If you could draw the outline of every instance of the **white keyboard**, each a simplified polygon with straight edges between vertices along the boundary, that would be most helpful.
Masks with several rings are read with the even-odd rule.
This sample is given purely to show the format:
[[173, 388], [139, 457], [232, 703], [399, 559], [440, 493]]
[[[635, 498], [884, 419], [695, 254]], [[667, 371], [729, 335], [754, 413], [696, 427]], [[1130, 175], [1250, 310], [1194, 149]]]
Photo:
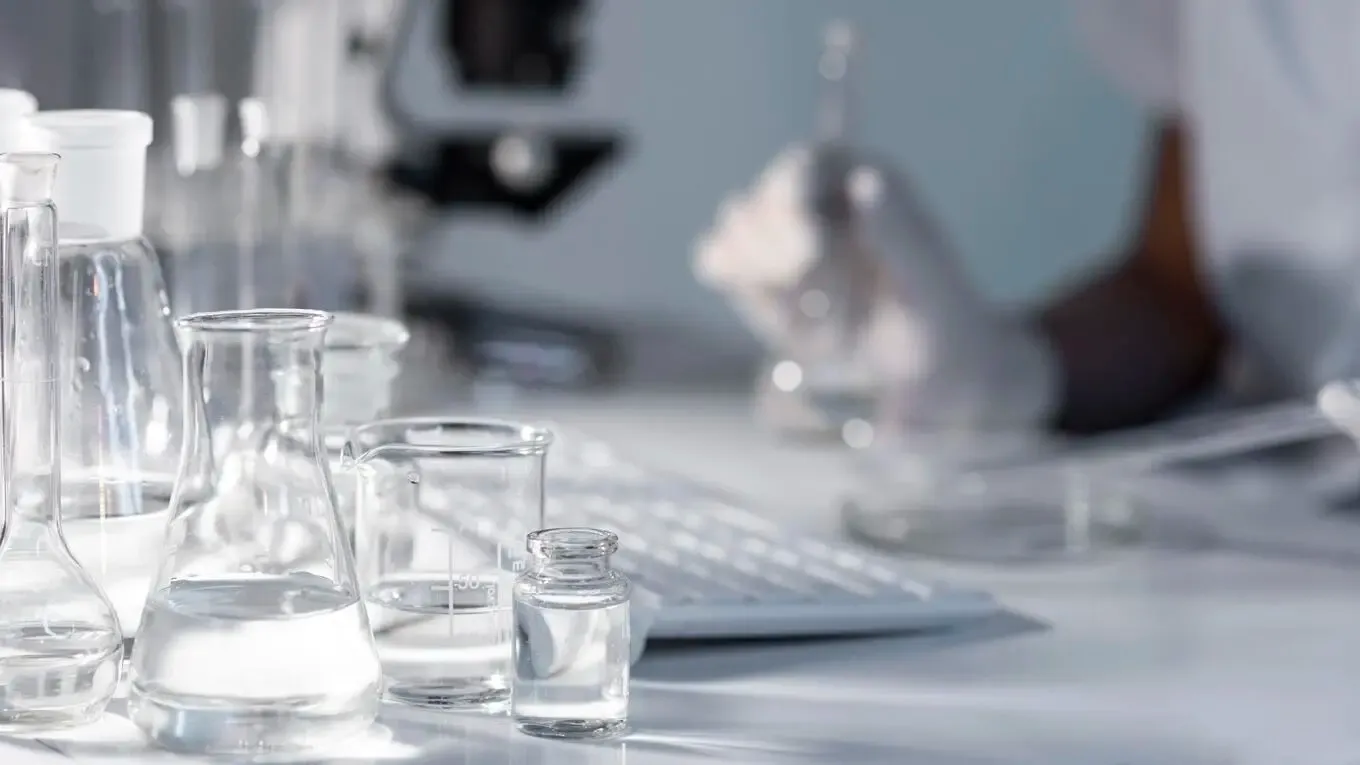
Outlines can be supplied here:
[[613, 563], [635, 583], [661, 598], [661, 607], [649, 634], [652, 639], [715, 639], [841, 635], [943, 628], [996, 613], [1000, 607], [989, 595], [919, 580], [897, 561], [792, 532], [696, 482], [628, 463], [602, 445], [579, 438], [560, 440], [551, 459], [546, 523], [550, 526], [589, 526], [613, 531], [620, 537], [620, 550]]

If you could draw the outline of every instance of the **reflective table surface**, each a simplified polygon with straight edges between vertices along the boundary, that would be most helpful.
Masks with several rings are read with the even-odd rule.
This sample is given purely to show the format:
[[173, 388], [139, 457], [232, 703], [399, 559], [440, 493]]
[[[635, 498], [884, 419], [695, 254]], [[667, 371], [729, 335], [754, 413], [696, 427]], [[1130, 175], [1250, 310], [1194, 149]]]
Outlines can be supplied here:
[[[923, 574], [991, 590], [1014, 612], [957, 632], [862, 639], [725, 644], [654, 644], [635, 669], [631, 736], [601, 745], [542, 741], [516, 734], [507, 719], [441, 715], [389, 707], [372, 738], [308, 761], [481, 764], [596, 763], [615, 765], [716, 762], [977, 765], [1000, 763], [1071, 765], [1354, 765], [1360, 762], [1360, 649], [1360, 567], [1314, 560], [1305, 552], [1267, 555], [1224, 547], [1190, 553], [1130, 552], [1081, 561], [1016, 568], [950, 565], [920, 561]], [[529, 418], [554, 420], [617, 444], [638, 459], [695, 477], [741, 495], [770, 516], [818, 534], [840, 536], [836, 499], [846, 479], [844, 454], [831, 445], [785, 443], [755, 426], [742, 394], [709, 392], [504, 400], [493, 406]], [[29, 742], [0, 738], [0, 764], [186, 762], [148, 749], [116, 710], [95, 728]], [[1254, 520], [1229, 507], [1194, 508], [1230, 524]], [[1313, 522], [1309, 512], [1281, 505], [1281, 520], [1297, 528]]]

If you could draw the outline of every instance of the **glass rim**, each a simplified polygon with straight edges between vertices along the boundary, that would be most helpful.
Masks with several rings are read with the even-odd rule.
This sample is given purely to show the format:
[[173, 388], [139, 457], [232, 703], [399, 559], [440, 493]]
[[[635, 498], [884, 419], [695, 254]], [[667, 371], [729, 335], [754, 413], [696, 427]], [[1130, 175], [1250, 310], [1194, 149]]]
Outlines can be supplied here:
[[[552, 431], [544, 426], [501, 419], [428, 416], [387, 418], [368, 422], [350, 429], [350, 439], [361, 462], [365, 455], [396, 452], [426, 456], [506, 457], [529, 457], [544, 455], [555, 439]], [[458, 443], [411, 443], [408, 433], [419, 430], [446, 432], [477, 432], [485, 434], [501, 434], [503, 438], [480, 444]], [[366, 437], [375, 434], [390, 434], [384, 438], [375, 439], [377, 443], [365, 444]]]
[[404, 323], [396, 319], [377, 315], [355, 312], [334, 312], [325, 344], [327, 350], [400, 350], [410, 341], [410, 331]]
[[327, 329], [333, 322], [332, 314], [322, 311], [299, 309], [239, 309], [237, 310], [213, 311], [188, 314], [177, 319], [175, 323], [177, 327], [192, 331], [210, 333], [243, 333], [264, 330], [279, 332], [307, 332]]
[[530, 532], [526, 538], [526, 550], [532, 553], [547, 556], [560, 555], [579, 556], [609, 555], [617, 551], [619, 544], [618, 536], [614, 533], [606, 530], [588, 527], [553, 527]]

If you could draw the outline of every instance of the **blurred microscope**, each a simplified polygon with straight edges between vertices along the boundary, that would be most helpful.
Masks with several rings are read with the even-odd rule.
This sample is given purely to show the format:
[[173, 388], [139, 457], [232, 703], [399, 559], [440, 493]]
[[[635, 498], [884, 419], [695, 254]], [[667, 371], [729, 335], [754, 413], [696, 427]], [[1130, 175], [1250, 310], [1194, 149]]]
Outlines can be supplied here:
[[450, 326], [464, 367], [490, 386], [579, 387], [605, 382], [618, 368], [620, 343], [606, 326], [542, 304], [481, 293], [473, 280], [459, 284], [419, 276], [451, 260], [458, 264], [495, 255], [459, 250], [457, 233], [459, 221], [492, 219], [512, 228], [545, 229], [570, 212], [576, 196], [621, 154], [626, 141], [617, 119], [599, 104], [602, 86], [598, 52], [588, 31], [604, 3], [581, 0], [444, 0], [406, 3], [387, 61], [385, 103], [406, 138], [405, 150], [391, 166], [390, 178], [400, 186], [419, 193], [439, 211], [451, 232], [448, 250], [438, 245], [425, 250], [430, 257], [412, 257], [408, 311]]
[[[406, 315], [421, 338], [428, 327], [440, 337], [426, 357], [449, 355], [455, 371], [500, 388], [594, 386], [640, 367], [637, 356], [680, 358], [676, 344], [731, 340], [748, 350], [723, 304], [692, 281], [688, 248], [723, 193], [773, 151], [785, 118], [773, 84], [781, 77], [750, 65], [778, 49], [774, 37], [751, 37], [777, 9], [749, 10], [733, 25], [724, 3], [642, 4], [628, 0], [173, 0], [0, 0], [6, 27], [25, 32], [0, 46], [0, 84], [32, 89], [44, 108], [127, 108], [152, 113], [157, 127], [148, 180], [148, 229], [162, 255], [176, 311], [270, 304]], [[697, 58], [689, 42], [697, 32], [719, 43]]]

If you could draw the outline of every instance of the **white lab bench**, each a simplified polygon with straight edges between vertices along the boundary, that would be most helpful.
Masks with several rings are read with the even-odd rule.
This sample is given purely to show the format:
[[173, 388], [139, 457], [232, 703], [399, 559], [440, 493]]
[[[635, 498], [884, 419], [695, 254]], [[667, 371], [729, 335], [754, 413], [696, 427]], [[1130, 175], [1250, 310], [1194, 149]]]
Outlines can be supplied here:
[[[988, 589], [1017, 613], [957, 633], [841, 640], [651, 647], [635, 670], [632, 715], [635, 733], [624, 740], [600, 744], [544, 742], [516, 734], [507, 719], [440, 715], [390, 708], [385, 720], [391, 737], [349, 747], [333, 762], [454, 763], [469, 765], [735, 763], [1129, 765], [1357, 765], [1360, 755], [1360, 569], [1281, 559], [1267, 560], [1222, 551], [1172, 556], [1114, 555], [1087, 562], [1005, 569], [921, 564], [922, 573]], [[831, 447], [783, 443], [756, 428], [741, 394], [708, 392], [633, 395], [515, 402], [513, 408], [529, 417], [550, 418], [613, 442], [639, 459], [693, 476], [750, 498], [753, 507], [820, 535], [840, 534], [835, 502], [845, 458]], [[141, 747], [126, 721], [112, 714], [98, 745], [49, 739], [42, 745], [0, 740], [0, 764], [181, 762]]]
[[[1024, 617], [961, 635], [712, 647], [664, 648], [644, 657], [635, 687], [638, 737], [628, 744], [626, 763], [724, 761], [884, 763], [1044, 763], [1083, 765], [1247, 765], [1356, 765], [1360, 758], [1360, 569], [1215, 551], [1173, 555], [1131, 554], [1069, 564], [1007, 569], [920, 564], [924, 573], [987, 589]], [[845, 455], [833, 447], [784, 443], [753, 425], [749, 403], [740, 393], [641, 394], [543, 409], [548, 415], [617, 444], [634, 457], [699, 478], [749, 498], [754, 508], [819, 535], [841, 534], [835, 499], [845, 477]], [[1235, 520], [1230, 507], [1203, 510], [1223, 523]]]

